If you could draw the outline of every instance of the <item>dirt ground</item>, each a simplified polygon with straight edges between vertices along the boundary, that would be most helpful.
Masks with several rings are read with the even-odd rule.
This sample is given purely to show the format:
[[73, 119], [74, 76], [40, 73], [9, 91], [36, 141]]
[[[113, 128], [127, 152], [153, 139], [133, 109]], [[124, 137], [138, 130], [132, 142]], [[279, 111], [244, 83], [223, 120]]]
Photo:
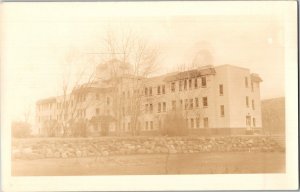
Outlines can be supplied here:
[[230, 152], [225, 153], [210, 153], [188, 154], [172, 154], [168, 155], [164, 154], [134, 155], [112, 156], [106, 157], [59, 159], [18, 160], [12, 160], [12, 176], [64, 176], [87, 175], [139, 175], [182, 174], [212, 174], [241, 173], [281, 173], [285, 172], [285, 153], [273, 152], [268, 153], [248, 152]]

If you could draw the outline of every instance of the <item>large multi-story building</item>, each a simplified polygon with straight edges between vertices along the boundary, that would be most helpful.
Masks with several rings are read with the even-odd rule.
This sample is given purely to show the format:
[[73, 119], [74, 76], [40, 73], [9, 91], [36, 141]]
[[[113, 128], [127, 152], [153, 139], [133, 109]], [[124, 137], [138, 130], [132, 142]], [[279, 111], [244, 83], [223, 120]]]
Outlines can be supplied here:
[[[250, 73], [250, 69], [229, 65], [214, 66], [207, 66], [192, 70], [168, 74], [160, 76], [148, 78], [137, 77], [130, 75], [123, 75], [113, 79], [108, 79], [83, 85], [73, 90], [71, 94], [64, 96], [48, 98], [38, 101], [36, 107], [36, 116], [37, 122], [42, 134], [47, 132], [46, 129], [49, 129], [49, 122], [61, 122], [55, 126], [70, 127], [71, 130], [74, 124], [70, 122], [83, 121], [88, 135], [151, 135], [168, 134], [167, 130], [178, 129], [178, 125], [182, 127], [186, 133], [198, 135], [205, 134], [245, 134], [247, 130], [254, 130], [258, 131], [262, 128], [261, 117], [260, 84], [262, 80], [257, 74]], [[62, 127], [55, 130], [60, 134], [62, 131]], [[176, 120], [184, 121], [182, 123], [176, 121]]]

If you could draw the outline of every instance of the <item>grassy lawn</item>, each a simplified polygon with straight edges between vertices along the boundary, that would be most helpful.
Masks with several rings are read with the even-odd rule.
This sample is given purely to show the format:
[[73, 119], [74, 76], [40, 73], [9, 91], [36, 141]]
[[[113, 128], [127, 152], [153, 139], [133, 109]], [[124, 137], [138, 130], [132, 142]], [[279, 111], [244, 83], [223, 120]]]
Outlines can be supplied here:
[[285, 153], [273, 152], [268, 153], [252, 152], [229, 152], [225, 153], [210, 153], [188, 154], [171, 154], [168, 156], [164, 154], [134, 155], [112, 156], [107, 157], [89, 158], [54, 159], [22, 160], [12, 160], [12, 176], [36, 176], [43, 175], [47, 176], [72, 175], [132, 175], [175, 174], [215, 174], [238, 173], [281, 173], [285, 172]]

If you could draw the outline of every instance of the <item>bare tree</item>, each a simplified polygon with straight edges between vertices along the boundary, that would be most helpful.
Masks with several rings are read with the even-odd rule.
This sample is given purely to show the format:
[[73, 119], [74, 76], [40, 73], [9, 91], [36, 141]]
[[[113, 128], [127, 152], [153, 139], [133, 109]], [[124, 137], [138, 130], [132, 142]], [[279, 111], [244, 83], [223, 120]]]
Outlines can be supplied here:
[[104, 62], [103, 67], [109, 73], [108, 78], [114, 90], [113, 94], [114, 104], [114, 112], [117, 118], [117, 132], [119, 133], [123, 131], [121, 129], [122, 125], [122, 119], [124, 122], [125, 116], [130, 117], [130, 126], [132, 135], [136, 135], [138, 131], [138, 121], [141, 110], [141, 100], [143, 96], [144, 79], [150, 75], [158, 69], [157, 62], [159, 53], [158, 49], [144, 39], [129, 31], [118, 36], [113, 32], [108, 32], [106, 38], [104, 38], [104, 52], [108, 53], [106, 56], [106, 60], [110, 62]]

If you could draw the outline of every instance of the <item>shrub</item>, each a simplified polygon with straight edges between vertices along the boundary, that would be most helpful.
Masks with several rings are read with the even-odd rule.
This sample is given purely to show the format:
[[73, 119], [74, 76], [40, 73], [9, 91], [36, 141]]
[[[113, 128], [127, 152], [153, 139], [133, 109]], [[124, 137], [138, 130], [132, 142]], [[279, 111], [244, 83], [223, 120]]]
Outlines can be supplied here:
[[187, 127], [186, 122], [181, 112], [176, 110], [177, 111], [173, 111], [167, 114], [165, 120], [163, 131], [163, 135], [174, 136], [183, 136], [187, 134]]
[[20, 121], [16, 122], [12, 122], [12, 136], [18, 138], [26, 137], [30, 136], [31, 132], [31, 125], [28, 123]]

